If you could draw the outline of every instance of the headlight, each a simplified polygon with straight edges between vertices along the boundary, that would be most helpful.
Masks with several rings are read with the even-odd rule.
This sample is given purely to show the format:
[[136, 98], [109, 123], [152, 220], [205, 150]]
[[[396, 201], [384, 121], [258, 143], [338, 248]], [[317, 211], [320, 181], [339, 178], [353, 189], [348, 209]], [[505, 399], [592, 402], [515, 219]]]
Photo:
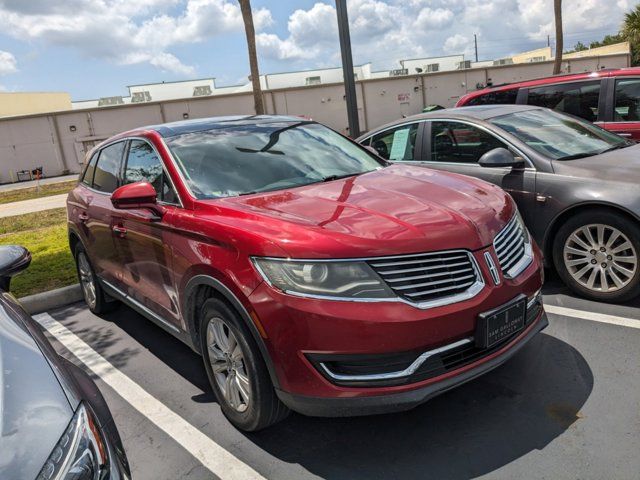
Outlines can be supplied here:
[[97, 424], [85, 406], [81, 404], [70, 423], [43, 467], [36, 480], [97, 480], [103, 478], [108, 469], [108, 460], [106, 446], [100, 435]]
[[365, 262], [357, 261], [320, 261], [286, 260], [259, 258], [253, 258], [253, 262], [267, 283], [287, 293], [297, 295], [347, 298], [361, 298], [383, 299], [396, 298], [394, 294]]

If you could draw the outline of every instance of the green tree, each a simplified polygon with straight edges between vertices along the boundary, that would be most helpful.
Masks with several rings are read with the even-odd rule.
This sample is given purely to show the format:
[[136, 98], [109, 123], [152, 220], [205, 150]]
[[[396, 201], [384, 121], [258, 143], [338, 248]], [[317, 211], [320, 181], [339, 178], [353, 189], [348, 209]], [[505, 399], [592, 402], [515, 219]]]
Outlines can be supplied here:
[[633, 10], [625, 14], [624, 22], [622, 26], [621, 35], [624, 39], [630, 43], [632, 55], [632, 64], [637, 65], [640, 61], [640, 4], [637, 4]]

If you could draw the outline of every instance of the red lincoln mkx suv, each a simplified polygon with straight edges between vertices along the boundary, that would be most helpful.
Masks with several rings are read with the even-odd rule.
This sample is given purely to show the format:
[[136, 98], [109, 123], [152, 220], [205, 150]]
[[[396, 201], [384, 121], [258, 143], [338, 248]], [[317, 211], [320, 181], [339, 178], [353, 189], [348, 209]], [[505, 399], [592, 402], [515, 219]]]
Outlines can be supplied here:
[[113, 137], [92, 150], [77, 186], [68, 197], [69, 236], [86, 302], [94, 313], [103, 313], [122, 301], [201, 353], [213, 389], [225, 415], [240, 429], [257, 430], [280, 420], [291, 409], [309, 415], [332, 416], [361, 415], [407, 409], [501, 364], [548, 324], [539, 295], [542, 282], [541, 255], [522, 222], [512, 199], [498, 187], [464, 176], [400, 164], [391, 165], [350, 140], [317, 123], [292, 117], [248, 116], [187, 121], [137, 129]]

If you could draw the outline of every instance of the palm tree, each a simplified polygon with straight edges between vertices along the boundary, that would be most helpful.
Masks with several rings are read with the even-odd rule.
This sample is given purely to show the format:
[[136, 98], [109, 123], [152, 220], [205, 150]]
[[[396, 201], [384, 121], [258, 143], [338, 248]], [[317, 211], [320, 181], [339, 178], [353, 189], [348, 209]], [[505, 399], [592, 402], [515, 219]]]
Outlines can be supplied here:
[[563, 48], [563, 37], [562, 14], [562, 0], [554, 0], [554, 10], [555, 24], [556, 38], [555, 59], [553, 69], [553, 74], [559, 74], [561, 69], [562, 58]]
[[255, 112], [258, 116], [264, 114], [264, 106], [260, 82], [260, 78], [258, 64], [256, 49], [255, 34], [250, 0], [238, 0], [239, 2], [244, 23], [248, 49], [250, 68], [250, 73], [254, 98], [254, 104]]
[[640, 52], [639, 43], [640, 45], [640, 3], [630, 12], [625, 14], [624, 20], [621, 33], [625, 40], [626, 40], [630, 43], [632, 55], [632, 62], [634, 65], [638, 63]]

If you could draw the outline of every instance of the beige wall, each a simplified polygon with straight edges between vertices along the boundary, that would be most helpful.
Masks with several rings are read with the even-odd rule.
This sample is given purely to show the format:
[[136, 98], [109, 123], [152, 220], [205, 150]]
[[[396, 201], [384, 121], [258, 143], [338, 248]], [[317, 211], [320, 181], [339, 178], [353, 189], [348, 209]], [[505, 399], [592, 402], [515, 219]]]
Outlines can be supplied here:
[[[253, 113], [253, 100], [251, 92], [242, 93], [82, 110], [71, 110], [54, 113], [0, 119], [0, 183], [12, 181], [16, 171], [43, 166], [46, 175], [50, 176], [79, 171], [87, 151], [97, 143], [119, 132], [136, 127], [180, 120], [225, 115]], [[425, 105], [434, 104], [450, 107], [463, 95], [476, 89], [476, 83], [486, 84], [489, 79], [495, 84], [517, 81], [551, 75], [552, 62], [540, 62], [399, 77], [389, 77], [360, 81], [356, 85], [361, 130], [365, 131], [403, 116], [419, 113]], [[264, 92], [267, 114], [303, 115], [328, 125], [338, 131], [348, 133], [343, 84], [333, 84], [268, 91]], [[571, 59], [563, 62], [563, 72], [591, 71], [606, 67], [615, 68], [629, 66], [629, 54], [620, 55]]]
[[26, 115], [51, 112], [71, 109], [71, 99], [69, 93], [57, 92], [2, 92], [0, 95], [0, 117], [22, 115]]
[[523, 63], [530, 62], [532, 59], [542, 57], [546, 60], [552, 59], [551, 47], [546, 47], [538, 49], [521, 53], [513, 56], [512, 58], [514, 63]]
[[629, 42], [623, 42], [619, 43], [576, 52], [571, 53], [563, 54], [563, 59], [570, 59], [594, 56], [595, 55], [601, 55], [624, 54], [630, 52], [630, 46]]

